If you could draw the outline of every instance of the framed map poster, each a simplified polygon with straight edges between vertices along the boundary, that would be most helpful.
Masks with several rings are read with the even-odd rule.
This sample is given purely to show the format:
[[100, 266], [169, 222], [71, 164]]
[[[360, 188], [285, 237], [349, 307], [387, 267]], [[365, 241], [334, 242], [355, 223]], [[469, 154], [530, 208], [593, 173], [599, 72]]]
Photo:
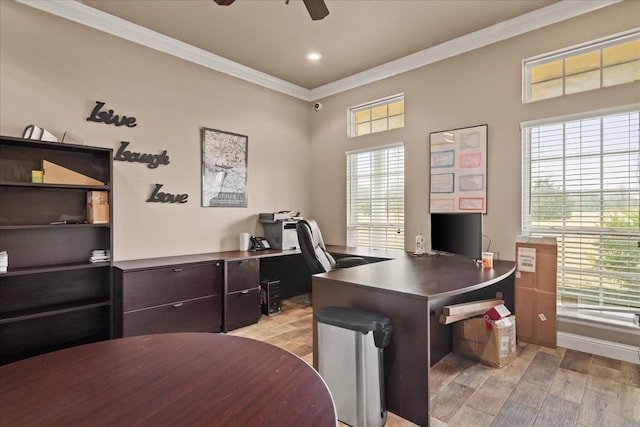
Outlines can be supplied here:
[[202, 128], [202, 207], [247, 207], [247, 172], [248, 136], [212, 129]]
[[429, 143], [430, 169], [430, 212], [452, 213], [457, 212], [487, 212], [487, 124], [471, 127], [430, 133]]

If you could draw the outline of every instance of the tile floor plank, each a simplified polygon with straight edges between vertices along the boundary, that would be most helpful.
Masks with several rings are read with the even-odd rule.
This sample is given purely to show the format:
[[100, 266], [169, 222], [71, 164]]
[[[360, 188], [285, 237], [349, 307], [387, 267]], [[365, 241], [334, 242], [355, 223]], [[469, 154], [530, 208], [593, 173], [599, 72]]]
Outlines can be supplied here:
[[516, 385], [508, 400], [519, 403], [538, 410], [541, 408], [547, 396], [548, 387], [534, 382], [522, 380]]
[[468, 406], [493, 416], [497, 415], [500, 410], [513, 391], [515, 385], [510, 382], [502, 380], [499, 376], [495, 375], [488, 378], [485, 382], [469, 400], [467, 403]]
[[578, 422], [580, 425], [597, 427], [612, 426], [620, 425], [621, 420], [619, 398], [605, 393], [599, 393], [596, 391], [587, 389], [581, 404]]
[[517, 403], [510, 400], [507, 400], [495, 418], [491, 426], [494, 427], [528, 427], [533, 426], [538, 413], [537, 410], [528, 406]]
[[475, 390], [476, 389], [453, 382], [448, 385], [435, 396], [431, 398], [431, 416], [445, 422], [449, 422], [460, 408], [462, 408], [469, 398], [474, 394]]
[[572, 350], [567, 350], [564, 357], [561, 362], [560, 367], [566, 369], [585, 374], [587, 374], [589, 371], [593, 356], [590, 354], [578, 351]]
[[579, 404], [582, 400], [586, 386], [588, 376], [587, 374], [561, 368], [556, 373], [556, 375], [549, 391], [549, 394], [554, 395]]
[[580, 404], [567, 400], [563, 399], [553, 395], [548, 395], [537, 416], [534, 427], [545, 427], [549, 426], [560, 427], [571, 427], [576, 425], [580, 408]]

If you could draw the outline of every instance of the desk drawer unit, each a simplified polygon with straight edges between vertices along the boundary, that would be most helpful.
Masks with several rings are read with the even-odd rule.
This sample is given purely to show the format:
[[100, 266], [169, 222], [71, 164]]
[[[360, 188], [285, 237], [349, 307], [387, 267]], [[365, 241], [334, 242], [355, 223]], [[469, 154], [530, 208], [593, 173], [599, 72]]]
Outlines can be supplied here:
[[219, 332], [222, 327], [222, 261], [214, 261], [195, 264], [180, 264], [128, 270], [117, 268], [115, 273], [116, 293], [121, 299], [121, 309], [116, 330], [121, 332], [121, 336], [174, 332], [187, 332], [204, 331]]
[[231, 261], [227, 261], [225, 267], [225, 277], [226, 287], [224, 308], [225, 312], [224, 330], [227, 331], [258, 322], [261, 315], [261, 309], [259, 281], [260, 267], [259, 260], [254, 258]]

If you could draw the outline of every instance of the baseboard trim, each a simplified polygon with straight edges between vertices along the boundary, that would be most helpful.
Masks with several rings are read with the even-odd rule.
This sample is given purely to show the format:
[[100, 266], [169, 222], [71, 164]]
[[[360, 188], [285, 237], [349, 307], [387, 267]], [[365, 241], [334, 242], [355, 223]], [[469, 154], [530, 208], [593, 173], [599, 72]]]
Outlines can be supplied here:
[[630, 345], [609, 341], [573, 334], [559, 331], [557, 334], [557, 345], [560, 347], [610, 358], [636, 364], [640, 364], [640, 347], [635, 347]]

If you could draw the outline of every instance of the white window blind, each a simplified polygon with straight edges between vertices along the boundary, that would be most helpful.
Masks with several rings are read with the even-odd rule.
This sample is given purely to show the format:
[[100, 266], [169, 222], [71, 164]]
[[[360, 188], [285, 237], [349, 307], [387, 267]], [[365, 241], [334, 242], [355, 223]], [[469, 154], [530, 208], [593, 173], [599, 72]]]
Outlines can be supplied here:
[[404, 250], [404, 148], [402, 144], [395, 144], [391, 146], [380, 147], [375, 149], [347, 152], [347, 245], [385, 249], [395, 249]]
[[558, 242], [558, 301], [560, 306], [579, 308], [640, 308], [640, 221], [640, 147], [639, 136], [640, 118], [639, 105], [598, 114], [523, 125], [523, 209], [522, 228], [525, 235], [556, 237]]

